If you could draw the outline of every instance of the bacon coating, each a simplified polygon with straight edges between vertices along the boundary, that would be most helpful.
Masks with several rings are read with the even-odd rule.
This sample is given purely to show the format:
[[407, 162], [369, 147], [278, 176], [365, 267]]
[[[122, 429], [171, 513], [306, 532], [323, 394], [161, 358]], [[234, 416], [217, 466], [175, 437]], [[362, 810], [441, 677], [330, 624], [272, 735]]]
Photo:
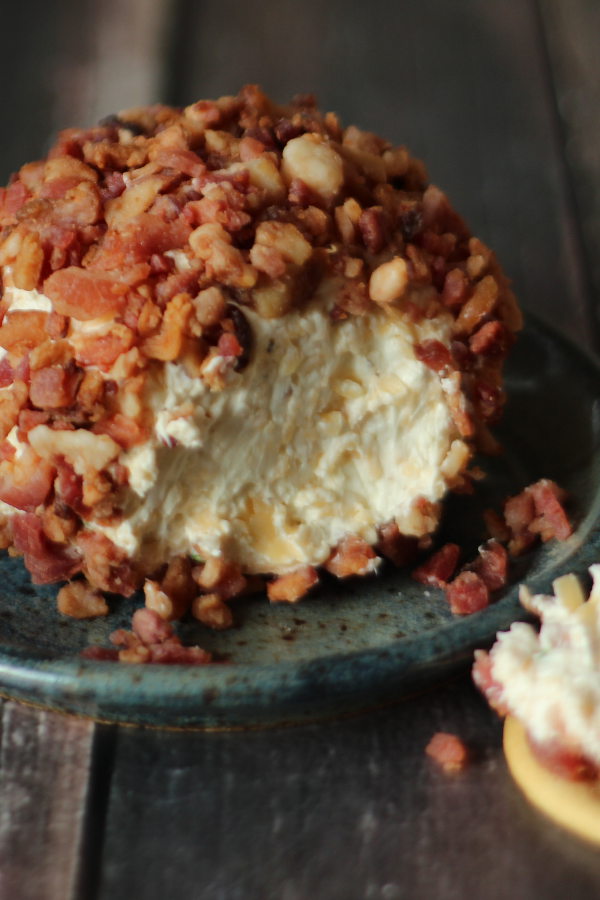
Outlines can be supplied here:
[[[159, 371], [176, 364], [212, 392], [226, 391], [227, 373], [242, 372], [252, 361], [255, 344], [247, 310], [269, 320], [303, 309], [325, 277], [336, 287], [329, 314], [333, 323], [374, 313], [418, 322], [443, 316], [450, 335], [447, 343], [426, 339], [414, 347], [414, 357], [451, 388], [448, 399], [455, 435], [465, 452], [446, 479], [449, 489], [464, 488], [471, 449], [490, 442], [487, 425], [496, 421], [503, 407], [502, 364], [522, 320], [512, 291], [491, 250], [472, 236], [441, 190], [428, 183], [425, 167], [404, 148], [320, 112], [311, 96], [300, 97], [284, 107], [250, 84], [236, 96], [194, 103], [182, 110], [160, 105], [124, 111], [90, 128], [62, 131], [46, 159], [25, 165], [0, 193], [0, 268], [3, 292], [0, 318], [0, 500], [13, 507], [13, 545], [39, 584], [83, 572], [92, 590], [130, 594], [146, 582], [146, 601], [168, 619], [192, 609], [200, 620], [220, 628], [230, 619], [226, 602], [248, 589], [250, 580], [233, 560], [158, 559], [143, 566], [110, 541], [101, 530], [124, 520], [129, 486], [126, 456], [148, 440], [153, 423], [144, 398]], [[539, 483], [524, 500], [505, 509], [516, 549], [535, 537], [565, 536], [569, 527], [552, 483]], [[414, 533], [433, 533], [439, 518], [439, 505], [421, 496], [414, 511], [419, 527], [402, 535], [396, 522], [379, 523], [377, 550], [397, 563], [406, 562], [415, 551]], [[381, 559], [374, 548], [349, 530], [330, 551], [323, 567], [338, 578], [374, 573]], [[473, 584], [494, 591], [502, 576], [500, 553], [490, 545], [479, 563], [452, 583], [457, 609], [480, 605]], [[267, 582], [270, 600], [295, 602], [318, 582], [316, 569], [307, 566]], [[147, 642], [135, 629], [119, 654], [173, 661], [180, 654], [173, 637]], [[449, 583], [458, 560], [458, 549], [448, 544], [414, 576], [429, 585]], [[64, 609], [75, 603], [82, 589], [73, 588], [63, 595]], [[30, 294], [31, 309], [17, 292]]]

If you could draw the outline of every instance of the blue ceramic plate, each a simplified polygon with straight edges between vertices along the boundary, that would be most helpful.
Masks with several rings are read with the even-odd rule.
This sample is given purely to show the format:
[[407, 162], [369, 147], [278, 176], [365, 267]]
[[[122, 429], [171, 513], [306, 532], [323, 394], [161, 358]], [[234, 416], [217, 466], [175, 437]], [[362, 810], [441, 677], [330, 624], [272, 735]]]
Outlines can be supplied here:
[[466, 618], [452, 617], [440, 591], [425, 589], [400, 571], [388, 569], [377, 577], [340, 582], [332, 579], [309, 599], [295, 606], [270, 606], [262, 595], [236, 602], [238, 628], [216, 634], [194, 622], [179, 624], [184, 642], [196, 643], [216, 653], [223, 663], [202, 667], [124, 665], [83, 661], [78, 652], [89, 644], [109, 645], [108, 636], [114, 628], [126, 627], [139, 600], [118, 601], [108, 617], [84, 623], [59, 616], [55, 603], [56, 587], [32, 587], [20, 560], [0, 559], [0, 692], [5, 696], [105, 720], [161, 726], [196, 727], [234, 727], [306, 720], [388, 704], [467, 665], [474, 648], [490, 643], [496, 632], [521, 615], [516, 586], [523, 578], [536, 591], [547, 590], [555, 577], [568, 571], [582, 572], [599, 557], [600, 493], [599, 416], [600, 369], [578, 350], [538, 323], [528, 325], [512, 355], [506, 376], [510, 399], [499, 434], [506, 450], [503, 457], [483, 462], [489, 474], [476, 497], [452, 497], [448, 503], [440, 541], [453, 540], [473, 553], [484, 536], [481, 512], [540, 477], [554, 478], [569, 491], [577, 531], [566, 543], [551, 542], [521, 560], [513, 567], [511, 584], [490, 608]]

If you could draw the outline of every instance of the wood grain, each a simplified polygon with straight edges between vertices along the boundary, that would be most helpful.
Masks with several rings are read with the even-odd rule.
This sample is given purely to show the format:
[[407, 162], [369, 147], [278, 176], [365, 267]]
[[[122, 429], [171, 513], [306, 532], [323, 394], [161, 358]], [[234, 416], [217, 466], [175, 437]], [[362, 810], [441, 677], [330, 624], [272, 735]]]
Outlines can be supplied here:
[[75, 900], [79, 882], [85, 831], [90, 768], [94, 730], [94, 723], [6, 702], [2, 708], [2, 732], [0, 750], [0, 897], [7, 900]]
[[571, 175], [576, 200], [578, 217], [585, 246], [586, 262], [589, 269], [591, 286], [595, 294], [596, 327], [598, 327], [598, 298], [600, 294], [600, 75], [598, 61], [598, 43], [600, 32], [600, 5], [594, 0], [572, 0], [568, 4], [555, 0], [540, 0], [540, 7], [552, 70], [552, 75], [561, 120], [564, 151]]
[[283, 102], [296, 92], [315, 91], [324, 107], [336, 109], [346, 123], [356, 123], [404, 143], [426, 160], [433, 180], [445, 188], [476, 232], [493, 246], [513, 280], [522, 303], [579, 340], [590, 340], [590, 299], [583, 270], [579, 232], [557, 127], [556, 108], [534, 0], [482, 3], [477, 0], [456, 0], [452, 3], [373, 0], [367, 4], [334, 0], [325, 3], [269, 0], [260, 4], [240, 4], [232, 0], [180, 0], [180, 38], [172, 69], [171, 101], [179, 103], [236, 91], [243, 82], [257, 82]]
[[[123, 900], [135, 894], [141, 872], [145, 875], [144, 900], [160, 900], [176, 885], [180, 900], [306, 900], [310, 898], [456, 900], [471, 896], [488, 900], [564, 900], [564, 896], [585, 898], [600, 881], [599, 855], [565, 836], [530, 810], [512, 785], [500, 751], [500, 725], [466, 679], [382, 713], [336, 723], [250, 733], [184, 734], [122, 730], [119, 735], [108, 813], [104, 865], [98, 900]], [[451, 730], [468, 742], [474, 755], [472, 766], [457, 776], [443, 775], [423, 752], [435, 730]]]
[[[316, 898], [351, 900], [461, 900], [469, 896], [491, 900], [585, 900], [600, 894], [600, 864], [597, 853], [547, 823], [525, 804], [509, 779], [500, 751], [500, 726], [465, 679], [383, 712], [338, 723], [244, 734], [191, 734], [109, 729], [7, 703], [0, 708], [0, 900], [158, 900], [175, 893], [179, 900], [306, 900]], [[337, 109], [344, 118], [407, 143], [428, 162], [433, 178], [445, 187], [476, 230], [497, 249], [524, 303], [582, 342], [593, 344], [590, 281], [598, 290], [599, 126], [598, 5], [588, 0], [540, 0], [541, 20], [534, 0], [371, 2], [268, 0], [256, 5], [224, 0], [108, 0], [65, 0], [59, 5], [33, 0], [9, 6], [3, 16], [4, 49], [0, 61], [5, 122], [0, 160], [2, 179], [23, 162], [41, 155], [52, 130], [78, 122], [86, 124], [117, 107], [159, 99], [180, 103], [237, 89], [244, 81], [257, 81], [282, 100], [298, 91], [316, 90], [324, 106]], [[472, 767], [454, 779], [443, 776], [422, 753], [428, 739], [439, 728], [460, 734], [476, 751]]]

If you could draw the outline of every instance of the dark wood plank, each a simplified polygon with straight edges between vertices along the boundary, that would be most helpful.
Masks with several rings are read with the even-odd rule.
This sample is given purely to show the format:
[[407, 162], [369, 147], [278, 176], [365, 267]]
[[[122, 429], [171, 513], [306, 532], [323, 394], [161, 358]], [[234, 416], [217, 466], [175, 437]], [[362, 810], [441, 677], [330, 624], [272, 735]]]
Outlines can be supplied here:
[[572, 0], [567, 4], [554, 0], [539, 0], [549, 52], [562, 127], [562, 135], [567, 160], [572, 175], [579, 220], [585, 245], [587, 263], [590, 271], [590, 279], [596, 298], [600, 295], [600, 62], [598, 47], [600, 32], [600, 5], [594, 0]]
[[0, 72], [4, 125], [0, 150], [0, 183], [5, 183], [11, 173], [24, 163], [42, 156], [58, 129], [78, 125], [91, 125], [104, 115], [127, 106], [141, 105], [157, 101], [161, 92], [164, 69], [165, 44], [169, 37], [169, 14], [173, 0], [113, 0], [99, 4], [93, 0], [64, 0], [59, 4], [48, 3], [43, 0], [32, 0], [25, 4], [12, 3], [3, 12], [3, 50], [0, 56]]
[[[144, 877], [144, 900], [160, 900], [176, 886], [179, 900], [305, 900], [309, 898], [459, 900], [470, 896], [496, 900], [587, 898], [600, 892], [600, 861], [598, 854], [547, 823], [526, 805], [509, 779], [500, 750], [500, 724], [465, 680], [387, 711], [352, 720], [283, 730], [224, 734], [165, 733], [121, 730], [117, 746], [99, 900], [123, 900], [134, 895]], [[472, 766], [456, 777], [444, 776], [423, 753], [431, 734], [440, 729], [454, 731], [468, 741], [476, 754]]]
[[12, 900], [74, 900], [77, 895], [84, 842], [89, 776], [95, 726], [92, 722], [34, 709], [7, 701], [2, 708], [2, 730], [0, 752], [0, 897]]
[[268, 0], [260, 4], [240, 4], [232, 0], [197, 3], [192, 0], [181, 0], [181, 39], [172, 62], [171, 100], [179, 102], [236, 91], [243, 82], [256, 81], [282, 101], [294, 93], [315, 90], [323, 106], [337, 110], [348, 124], [353, 122], [407, 144], [427, 161], [433, 179], [445, 188], [476, 232], [494, 247], [514, 281], [522, 303], [576, 338], [591, 336], [589, 303], [578, 232], [557, 129], [556, 112], [534, 2], [459, 0], [446, 4], [425, 0], [419, 3], [372, 0], [367, 4], [331, 0], [327, 3]]
[[[63, 11], [65, 29], [72, 35], [73, 43], [64, 41], [63, 53], [58, 55], [58, 65], [66, 102], [62, 102], [58, 94], [54, 117], [57, 128], [75, 124], [90, 125], [107, 115], [124, 108], [158, 102], [162, 90], [163, 66], [169, 34], [169, 17], [173, 0], [106, 0], [100, 4], [92, 0], [85, 0], [81, 3], [68, 0], [72, 15], [68, 20]], [[83, 13], [84, 28], [79, 19]]]

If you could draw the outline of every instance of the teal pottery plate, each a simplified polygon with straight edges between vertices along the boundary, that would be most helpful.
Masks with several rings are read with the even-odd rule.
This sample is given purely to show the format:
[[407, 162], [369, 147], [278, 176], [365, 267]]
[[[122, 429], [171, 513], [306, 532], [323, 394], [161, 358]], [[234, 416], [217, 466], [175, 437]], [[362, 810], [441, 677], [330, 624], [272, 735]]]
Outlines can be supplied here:
[[600, 557], [599, 537], [600, 509], [600, 370], [595, 363], [561, 337], [535, 321], [529, 323], [512, 353], [505, 380], [510, 398], [498, 435], [506, 450], [502, 456], [481, 461], [489, 474], [474, 496], [455, 496], [448, 501], [439, 541], [455, 540], [471, 557], [484, 537], [482, 511], [489, 506], [499, 509], [504, 498], [543, 476], [554, 479], [568, 491], [576, 529], [566, 542], [551, 541], [512, 564], [510, 583], [490, 607], [469, 617], [452, 617], [442, 593], [414, 582], [406, 571], [387, 569], [370, 579], [326, 580], [315, 594], [297, 605], [270, 605], [262, 594], [235, 602], [236, 626], [227, 632], [213, 632], [194, 621], [179, 622], [178, 631], [185, 643], [197, 643], [214, 653], [218, 663], [199, 667], [118, 664], [83, 660], [79, 652], [91, 643], [109, 646], [109, 632], [127, 625], [141, 597], [115, 601], [107, 618], [77, 622], [56, 612], [56, 586], [32, 587], [21, 561], [4, 556], [0, 561], [0, 695], [103, 720], [154, 726], [216, 728], [245, 727], [304, 721], [354, 712], [386, 704], [447, 677], [469, 664], [474, 648], [489, 645], [496, 633], [524, 614], [518, 603], [518, 584], [525, 580], [534, 591], [548, 591], [554, 578], [569, 571], [583, 572]]

